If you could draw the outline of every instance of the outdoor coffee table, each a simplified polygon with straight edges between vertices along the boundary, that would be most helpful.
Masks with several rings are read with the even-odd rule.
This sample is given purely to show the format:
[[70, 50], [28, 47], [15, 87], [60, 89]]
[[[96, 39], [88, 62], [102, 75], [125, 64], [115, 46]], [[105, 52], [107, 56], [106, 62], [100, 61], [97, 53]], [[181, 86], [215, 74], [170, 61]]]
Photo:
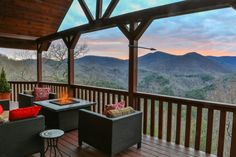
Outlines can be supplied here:
[[[64, 135], [64, 131], [62, 130], [56, 129], [52, 129], [50, 130], [46, 130], [40, 133], [40, 137], [44, 139], [45, 140], [46, 140], [47, 145], [45, 150], [44, 153], [45, 155], [47, 151], [50, 150], [49, 155], [51, 156], [52, 151], [54, 151], [54, 157], [57, 157], [57, 153], [62, 157], [63, 157], [63, 154], [65, 154], [62, 150], [59, 149], [58, 144], [58, 139]], [[68, 155], [66, 153], [66, 156], [70, 156]]]
[[86, 109], [90, 110], [92, 105], [94, 105], [97, 103], [88, 101], [85, 100], [72, 98], [75, 102], [71, 104], [67, 105], [61, 105], [55, 104], [55, 100], [56, 101], [59, 99], [54, 99], [42, 101], [35, 101], [34, 104], [40, 106], [42, 106], [41, 114], [45, 116], [45, 120], [46, 128], [49, 129], [60, 129], [66, 131], [72, 130], [74, 129], [78, 129], [78, 110], [81, 109]]

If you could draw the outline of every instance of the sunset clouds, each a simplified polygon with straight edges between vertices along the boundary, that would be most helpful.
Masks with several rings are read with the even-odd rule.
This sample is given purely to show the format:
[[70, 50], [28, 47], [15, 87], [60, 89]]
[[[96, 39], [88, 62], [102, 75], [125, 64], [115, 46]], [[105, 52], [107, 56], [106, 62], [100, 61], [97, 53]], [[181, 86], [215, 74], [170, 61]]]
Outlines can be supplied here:
[[[211, 55], [220, 56], [225, 55], [236, 56], [236, 11], [230, 7], [226, 9], [216, 10], [181, 16], [157, 20], [154, 21], [140, 40], [140, 45], [149, 47], [153, 47], [161, 51], [165, 51], [165, 52], [179, 55], [191, 52], [197, 52], [203, 55]], [[112, 28], [114, 29], [105, 30], [92, 33], [84, 34], [81, 40], [89, 45], [90, 50], [88, 54], [91, 55], [114, 56], [112, 57], [127, 58], [128, 56], [128, 41], [117, 28]], [[116, 16], [121, 14], [166, 4], [171, 3], [178, 2], [181, 0], [121, 0], [118, 4], [112, 16]], [[74, 1], [72, 6], [61, 26], [60, 30], [62, 30], [79, 25], [79, 24], [88, 23], [77, 1]], [[88, 4], [93, 12], [95, 12], [95, 5], [93, 0], [87, 0]], [[149, 52], [140, 49], [139, 55], [143, 55]], [[105, 0], [104, 9], [108, 4], [109, 0]]]
[[[197, 52], [203, 55], [226, 56], [236, 56], [236, 11], [230, 7], [226, 9], [222, 9], [180, 16], [156, 20], [151, 25], [140, 40], [138, 45], [149, 47], [153, 47], [160, 51], [162, 51], [173, 54], [181, 55], [190, 52]], [[128, 58], [128, 41], [118, 28], [109, 29], [91, 33], [83, 34], [80, 40], [80, 44], [84, 42], [88, 44], [90, 50], [87, 55], [94, 55], [118, 57], [123, 59]], [[112, 15], [115, 16], [126, 13], [139, 10], [181, 1], [182, 0], [120, 0]], [[88, 22], [77, 0], [74, 0], [72, 5], [65, 18], [59, 30], [59, 31], [87, 23]], [[95, 12], [95, 5], [94, 0], [86, 0], [94, 15]], [[104, 0], [103, 13], [111, 0]], [[149, 51], [140, 49], [139, 55], [143, 55], [150, 52]]]

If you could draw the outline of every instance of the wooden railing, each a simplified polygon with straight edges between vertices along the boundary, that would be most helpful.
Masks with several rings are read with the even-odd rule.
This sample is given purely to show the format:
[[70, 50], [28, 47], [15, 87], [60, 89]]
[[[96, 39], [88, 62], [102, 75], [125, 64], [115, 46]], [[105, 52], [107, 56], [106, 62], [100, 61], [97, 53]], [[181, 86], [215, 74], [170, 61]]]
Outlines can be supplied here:
[[[152, 136], [156, 136], [161, 139], [178, 144], [184, 145], [186, 147], [191, 147], [197, 150], [201, 150], [207, 153], [212, 154], [217, 154], [217, 156], [224, 156], [222, 155], [231, 156], [236, 156], [236, 144], [236, 106], [231, 104], [211, 102], [207, 101], [201, 101], [192, 99], [182, 98], [160, 95], [156, 95], [144, 93], [136, 93], [137, 105], [138, 110], [143, 110], [143, 134], [149, 134]], [[225, 144], [226, 130], [231, 142], [231, 150], [229, 146], [225, 151]], [[204, 120], [206, 124], [206, 128], [202, 128]], [[226, 125], [226, 120], [231, 123]], [[218, 146], [212, 150], [214, 148], [213, 144]]]
[[[231, 104], [202, 101], [191, 99], [143, 93], [135, 93], [136, 101], [135, 109], [143, 111], [143, 133], [166, 141], [192, 148], [196, 150], [200, 150], [210, 154], [215, 154], [218, 156], [236, 156], [236, 106]], [[128, 106], [128, 91], [85, 86], [81, 85], [71, 85], [75, 97], [92, 101], [98, 104], [92, 109], [98, 113], [102, 113], [105, 105], [124, 100]], [[12, 89], [12, 100], [17, 100], [17, 93], [27, 90], [33, 89], [38, 84], [35, 82], [10, 82]], [[66, 84], [42, 82], [40, 85], [46, 87], [50, 87], [52, 91], [59, 95], [68, 91], [68, 87]]]
[[22, 93], [24, 91], [29, 90], [33, 90], [36, 85], [37, 87], [37, 82], [35, 81], [36, 82], [31, 82], [15, 81], [11, 81], [9, 82], [12, 90], [11, 95], [11, 100], [13, 101], [17, 101], [17, 97], [18, 93]]

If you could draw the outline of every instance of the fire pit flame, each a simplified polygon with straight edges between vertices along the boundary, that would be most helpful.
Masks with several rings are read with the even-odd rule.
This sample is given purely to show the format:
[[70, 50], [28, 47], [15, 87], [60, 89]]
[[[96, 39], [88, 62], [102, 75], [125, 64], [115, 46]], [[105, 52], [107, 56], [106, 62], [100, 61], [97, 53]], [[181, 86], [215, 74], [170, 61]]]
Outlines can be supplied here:
[[77, 101], [69, 97], [68, 93], [62, 93], [64, 94], [60, 95], [59, 99], [51, 101], [51, 103], [62, 106], [63, 105], [70, 105], [75, 103], [79, 103], [79, 101]]

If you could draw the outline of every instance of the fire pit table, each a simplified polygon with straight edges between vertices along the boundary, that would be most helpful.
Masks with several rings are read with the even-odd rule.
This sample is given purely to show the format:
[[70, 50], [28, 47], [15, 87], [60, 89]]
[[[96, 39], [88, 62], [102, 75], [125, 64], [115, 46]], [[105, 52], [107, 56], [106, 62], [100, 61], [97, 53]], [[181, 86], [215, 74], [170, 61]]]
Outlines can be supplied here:
[[59, 99], [54, 99], [42, 101], [35, 101], [34, 104], [40, 106], [42, 106], [41, 115], [42, 113], [45, 117], [45, 122], [47, 130], [48, 129], [60, 129], [66, 131], [72, 130], [74, 129], [78, 129], [78, 110], [81, 109], [86, 109], [90, 110], [92, 106], [96, 104], [95, 102], [92, 102], [80, 99], [72, 98], [70, 98], [66, 101], [62, 101]]

